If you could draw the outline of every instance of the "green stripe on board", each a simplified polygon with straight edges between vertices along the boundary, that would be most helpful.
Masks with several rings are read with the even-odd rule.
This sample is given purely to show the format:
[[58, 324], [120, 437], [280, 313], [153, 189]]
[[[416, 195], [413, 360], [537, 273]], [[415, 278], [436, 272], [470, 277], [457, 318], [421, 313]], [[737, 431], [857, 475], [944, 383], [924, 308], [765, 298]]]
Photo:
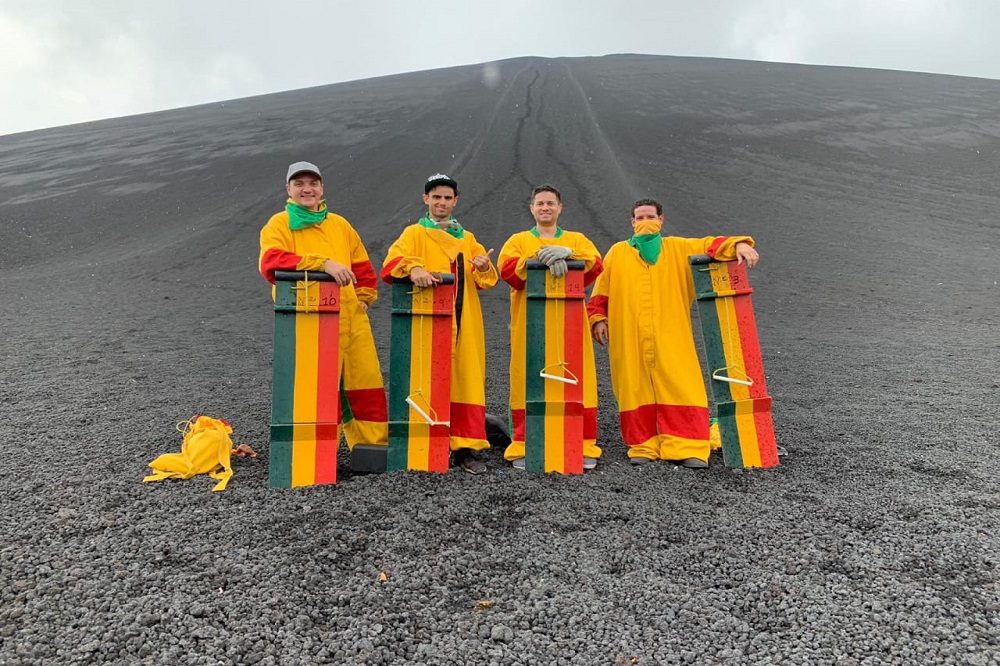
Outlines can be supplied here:
[[730, 383], [711, 379], [711, 375], [716, 369], [724, 368], [728, 365], [726, 360], [725, 349], [715, 300], [699, 301], [698, 306], [705, 349], [707, 365], [707, 370], [714, 400], [718, 403], [733, 400]]
[[526, 405], [525, 420], [525, 470], [531, 472], [544, 472], [545, 440], [545, 425], [546, 403], [542, 401], [528, 401]]
[[268, 482], [269, 488], [286, 488], [291, 487], [292, 425], [272, 425], [270, 431]]
[[740, 468], [744, 467], [736, 417], [736, 402], [720, 402], [717, 406], [720, 437], [722, 441], [724, 461], [727, 468]]
[[[538, 375], [545, 365], [546, 329], [546, 311], [547, 299], [543, 297], [528, 297], [526, 301], [525, 378], [525, 393], [526, 401], [545, 401], [545, 380]], [[541, 281], [543, 294], [546, 271], [530, 270], [528, 274], [528, 287]]]
[[[272, 363], [272, 389], [271, 442], [269, 450], [269, 486], [274, 487], [291, 487], [292, 448], [291, 443], [292, 438], [291, 427], [293, 415], [295, 371], [296, 314], [276, 311], [275, 315]], [[294, 282], [279, 282], [276, 291], [276, 307], [281, 302], [295, 301]]]
[[410, 283], [393, 283], [393, 312], [391, 319], [390, 367], [388, 400], [389, 434], [387, 457], [387, 471], [404, 470], [408, 468], [409, 423], [409, 407], [405, 400], [410, 392], [410, 371], [412, 339], [412, 316], [408, 314], [412, 307], [412, 295], [408, 294], [413, 288]]

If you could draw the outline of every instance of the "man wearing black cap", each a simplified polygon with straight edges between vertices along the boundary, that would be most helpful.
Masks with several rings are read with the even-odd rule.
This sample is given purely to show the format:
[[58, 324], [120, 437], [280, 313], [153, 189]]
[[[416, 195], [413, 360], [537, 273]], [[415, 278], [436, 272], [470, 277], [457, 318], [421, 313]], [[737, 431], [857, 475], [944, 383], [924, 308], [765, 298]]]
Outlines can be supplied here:
[[272, 216], [260, 232], [259, 271], [273, 285], [275, 271], [322, 271], [332, 276], [341, 287], [340, 338], [342, 395], [349, 405], [353, 417], [343, 424], [346, 441], [352, 450], [357, 443], [387, 445], [387, 407], [381, 372], [367, 312], [368, 306], [377, 299], [377, 279], [366, 250], [357, 232], [345, 218], [327, 211], [322, 178], [319, 168], [309, 162], [297, 162], [289, 166], [286, 177], [287, 200], [285, 210]]
[[485, 471], [485, 464], [477, 453], [489, 448], [485, 428], [485, 344], [483, 323], [478, 291], [496, 286], [498, 275], [490, 259], [492, 249], [488, 251], [451, 215], [458, 202], [458, 184], [453, 178], [441, 173], [432, 175], [425, 183], [423, 201], [427, 208], [427, 214], [405, 229], [389, 249], [381, 273], [383, 280], [390, 284], [394, 279], [409, 278], [417, 287], [427, 287], [441, 281], [437, 274], [450, 273], [456, 277], [456, 292], [453, 316], [457, 333], [454, 340], [451, 386], [450, 446], [456, 464], [474, 475]]

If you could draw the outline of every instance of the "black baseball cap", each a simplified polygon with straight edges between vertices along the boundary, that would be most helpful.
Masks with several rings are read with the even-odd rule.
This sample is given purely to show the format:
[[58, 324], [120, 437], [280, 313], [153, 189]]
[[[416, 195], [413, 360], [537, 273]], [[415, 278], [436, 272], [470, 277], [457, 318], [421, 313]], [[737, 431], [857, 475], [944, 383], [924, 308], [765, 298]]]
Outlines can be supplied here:
[[458, 194], [458, 186], [456, 181], [447, 175], [442, 173], [436, 173], [428, 178], [424, 186], [424, 193], [427, 194], [436, 187], [442, 185], [451, 187], [457, 196]]

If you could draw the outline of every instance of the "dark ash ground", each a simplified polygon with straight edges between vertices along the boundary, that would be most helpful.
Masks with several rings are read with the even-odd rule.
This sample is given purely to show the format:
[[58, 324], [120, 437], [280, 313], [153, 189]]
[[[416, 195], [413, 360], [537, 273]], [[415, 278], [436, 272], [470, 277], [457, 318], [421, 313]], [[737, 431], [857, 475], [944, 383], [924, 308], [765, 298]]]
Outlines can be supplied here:
[[[674, 58], [616, 56], [596, 59], [504, 61], [491, 88], [479, 66], [412, 74], [0, 138], [0, 278], [3, 308], [0, 446], [0, 663], [421, 663], [570, 664], [753, 663], [829, 664], [1000, 663], [998, 436], [1000, 385], [1000, 221], [1000, 82], [919, 74]], [[257, 230], [282, 204], [284, 166], [303, 158], [323, 167], [331, 206], [356, 224], [377, 265], [402, 226], [417, 216], [422, 178], [444, 169], [463, 185], [458, 217], [490, 248], [531, 223], [524, 203], [531, 185], [548, 180], [564, 189], [564, 226], [586, 232], [602, 251], [628, 234], [627, 204], [641, 195], [665, 199], [668, 225], [677, 234], [751, 233], [763, 259], [751, 277], [779, 441], [791, 452], [776, 471], [732, 473], [717, 460], [705, 474], [656, 465], [636, 470], [626, 465], [603, 355], [600, 350], [602, 463], [584, 478], [537, 478], [510, 471], [493, 450], [490, 474], [350, 476], [342, 459], [339, 486], [285, 492], [266, 489], [266, 458], [234, 461], [236, 475], [226, 492], [212, 495], [210, 479], [142, 485], [147, 461], [180, 445], [174, 424], [198, 412], [228, 418], [239, 441], [267, 451], [272, 316], [266, 285], [255, 272]], [[507, 296], [500, 287], [487, 295], [490, 412], [505, 413]], [[385, 290], [372, 315], [384, 371], [387, 367], [388, 308]]]

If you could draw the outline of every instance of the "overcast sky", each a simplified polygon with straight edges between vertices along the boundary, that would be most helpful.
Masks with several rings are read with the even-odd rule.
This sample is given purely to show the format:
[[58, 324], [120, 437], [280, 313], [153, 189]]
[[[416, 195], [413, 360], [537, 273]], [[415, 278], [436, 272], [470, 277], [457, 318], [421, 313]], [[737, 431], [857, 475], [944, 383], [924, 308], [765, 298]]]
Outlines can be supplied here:
[[631, 53], [717, 57], [909, 70], [1000, 79], [1000, 0], [548, 0], [439, 0], [432, 2], [381, 0], [63, 0], [0, 0], [0, 135], [27, 130], [384, 75], [523, 56], [574, 56]]

